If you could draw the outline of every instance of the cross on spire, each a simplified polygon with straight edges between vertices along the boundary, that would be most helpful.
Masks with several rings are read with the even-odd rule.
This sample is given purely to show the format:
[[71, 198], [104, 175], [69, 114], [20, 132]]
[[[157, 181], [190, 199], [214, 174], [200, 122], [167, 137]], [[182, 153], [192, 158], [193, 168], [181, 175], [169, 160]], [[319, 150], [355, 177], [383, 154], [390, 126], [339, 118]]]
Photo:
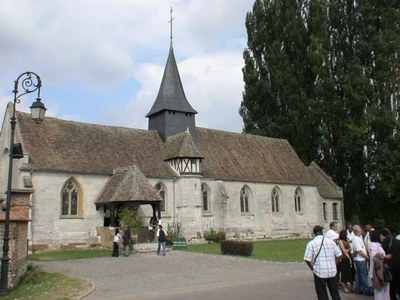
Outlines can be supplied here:
[[172, 23], [174, 19], [172, 16], [173, 9], [171, 6], [170, 11], [170, 18], [169, 23], [171, 24], [170, 27], [170, 38], [172, 41]]

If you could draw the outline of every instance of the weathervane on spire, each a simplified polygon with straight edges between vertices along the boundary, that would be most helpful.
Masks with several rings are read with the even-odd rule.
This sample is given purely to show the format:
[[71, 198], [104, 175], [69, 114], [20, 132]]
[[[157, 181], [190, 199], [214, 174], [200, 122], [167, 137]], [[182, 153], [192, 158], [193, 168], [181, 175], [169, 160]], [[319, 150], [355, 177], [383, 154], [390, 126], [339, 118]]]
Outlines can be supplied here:
[[172, 41], [172, 22], [174, 19], [172, 16], [173, 9], [171, 6], [170, 11], [170, 18], [169, 23], [171, 23], [170, 28], [170, 38]]

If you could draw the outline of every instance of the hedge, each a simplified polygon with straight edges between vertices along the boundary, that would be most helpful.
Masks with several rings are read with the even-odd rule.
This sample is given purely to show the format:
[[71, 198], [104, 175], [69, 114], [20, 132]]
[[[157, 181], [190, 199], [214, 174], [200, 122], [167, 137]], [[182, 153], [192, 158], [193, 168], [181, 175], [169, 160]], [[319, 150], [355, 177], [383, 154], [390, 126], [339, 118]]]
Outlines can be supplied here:
[[225, 241], [221, 241], [221, 250], [222, 254], [235, 255], [246, 256], [250, 256], [252, 255], [253, 247], [253, 242], [249, 241], [227, 240]]

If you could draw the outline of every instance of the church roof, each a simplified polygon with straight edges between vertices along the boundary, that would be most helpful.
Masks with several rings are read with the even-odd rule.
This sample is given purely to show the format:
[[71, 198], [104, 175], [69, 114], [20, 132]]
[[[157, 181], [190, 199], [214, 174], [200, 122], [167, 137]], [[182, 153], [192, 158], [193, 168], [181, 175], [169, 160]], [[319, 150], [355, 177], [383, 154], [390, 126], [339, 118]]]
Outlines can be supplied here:
[[207, 177], [225, 180], [245, 181], [279, 183], [315, 185], [307, 169], [297, 155], [287, 140], [246, 134], [235, 133], [217, 130], [202, 128], [196, 128], [199, 149], [205, 158], [202, 162], [202, 173]]
[[24, 153], [29, 154], [29, 164], [24, 168], [37, 170], [81, 173], [92, 174], [112, 174], [114, 168], [135, 165], [139, 167], [146, 177], [173, 177], [175, 174], [166, 163], [159, 158], [163, 156], [163, 142], [156, 131], [152, 131], [111, 126], [96, 125], [47, 117], [39, 124], [35, 124], [30, 115], [26, 113], [17, 112], [18, 125], [22, 138]]
[[198, 112], [193, 109], [186, 98], [180, 77], [173, 51], [172, 42], [171, 43], [169, 53], [161, 84], [158, 95], [151, 109], [146, 116], [147, 118], [164, 110], [169, 110], [195, 114]]
[[318, 191], [321, 196], [325, 198], [340, 199], [344, 198], [343, 197], [343, 192], [341, 188], [334, 182], [332, 178], [325, 173], [318, 165], [317, 163], [313, 162], [309, 165], [308, 169], [316, 182]]
[[103, 174], [112, 175], [114, 168], [135, 165], [143, 172], [145, 177], [162, 178], [171, 178], [177, 175], [163, 159], [186, 156], [195, 157], [203, 157], [201, 168], [204, 177], [219, 180], [315, 185], [314, 178], [298, 157], [294, 150], [286, 140], [201, 128], [196, 128], [197, 141], [195, 145], [186, 132], [182, 133], [168, 139], [164, 145], [157, 131], [144, 130], [110, 126], [89, 124], [46, 117], [42, 123], [36, 125], [28, 113], [17, 112], [18, 123], [18, 129], [21, 135], [24, 153], [29, 155], [29, 164], [24, 166], [25, 169], [93, 174]]
[[95, 202], [97, 204], [103, 204], [113, 202], [158, 202], [162, 200], [151, 184], [137, 166], [130, 166], [119, 171], [110, 177], [104, 188]]
[[186, 131], [175, 135], [171, 137], [168, 137], [164, 145], [165, 153], [164, 159], [166, 160], [174, 158], [182, 158], [186, 157], [197, 158], [203, 158], [200, 151], [199, 151], [194, 142], [191, 133], [188, 131]]

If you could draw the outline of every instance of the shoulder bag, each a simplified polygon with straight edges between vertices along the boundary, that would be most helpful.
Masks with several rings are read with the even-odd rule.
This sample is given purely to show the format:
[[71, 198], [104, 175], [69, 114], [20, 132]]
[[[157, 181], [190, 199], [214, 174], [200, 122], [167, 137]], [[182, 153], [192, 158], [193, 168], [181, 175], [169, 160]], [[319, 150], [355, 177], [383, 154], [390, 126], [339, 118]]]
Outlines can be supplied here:
[[324, 237], [323, 237], [319, 250], [315, 258], [314, 259], [313, 265], [314, 264], [315, 264], [316, 261], [321, 251], [323, 245], [324, 239]]

